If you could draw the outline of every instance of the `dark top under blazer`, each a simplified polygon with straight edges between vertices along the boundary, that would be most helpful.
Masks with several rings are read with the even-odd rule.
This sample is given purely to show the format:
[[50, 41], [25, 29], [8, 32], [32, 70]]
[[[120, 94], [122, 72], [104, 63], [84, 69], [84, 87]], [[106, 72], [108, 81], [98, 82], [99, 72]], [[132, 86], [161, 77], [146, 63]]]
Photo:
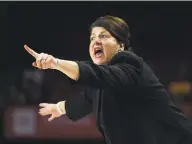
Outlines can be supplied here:
[[98, 128], [105, 138], [107, 143], [118, 144], [192, 144], [192, 132], [187, 120], [183, 114], [172, 102], [168, 93], [165, 88], [160, 82], [148, 65], [138, 56], [132, 52], [126, 51], [125, 52], [121, 52], [115, 55], [107, 65], [97, 65], [91, 62], [77, 62], [80, 70], [80, 76], [76, 84], [82, 85], [86, 86], [86, 91], [76, 99], [71, 99], [66, 101], [66, 115], [73, 120], [77, 120], [92, 112], [93, 112], [96, 118]]

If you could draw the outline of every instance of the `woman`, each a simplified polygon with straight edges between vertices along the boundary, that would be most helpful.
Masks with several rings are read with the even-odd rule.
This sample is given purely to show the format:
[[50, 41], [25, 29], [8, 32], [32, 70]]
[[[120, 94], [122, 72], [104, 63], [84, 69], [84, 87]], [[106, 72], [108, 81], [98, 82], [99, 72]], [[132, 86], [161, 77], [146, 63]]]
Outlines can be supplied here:
[[125, 21], [117, 17], [109, 16], [104, 16], [96, 20], [91, 26], [90, 43], [89, 52], [93, 62], [71, 61], [58, 59], [50, 55], [42, 53], [40, 55], [25, 45], [25, 49], [37, 60], [32, 65], [41, 69], [47, 69], [49, 68], [59, 70], [69, 77], [73, 83], [88, 86], [84, 94], [79, 96], [78, 99], [59, 102], [56, 104], [50, 104], [44, 103], [40, 104], [41, 108], [39, 112], [42, 116], [51, 115], [49, 121], [64, 114], [66, 114], [71, 120], [77, 120], [92, 112], [94, 113], [97, 121], [97, 126], [108, 144], [187, 144], [191, 144], [192, 133], [183, 114], [172, 102], [168, 93], [145, 62], [130, 50], [129, 39], [129, 28]]

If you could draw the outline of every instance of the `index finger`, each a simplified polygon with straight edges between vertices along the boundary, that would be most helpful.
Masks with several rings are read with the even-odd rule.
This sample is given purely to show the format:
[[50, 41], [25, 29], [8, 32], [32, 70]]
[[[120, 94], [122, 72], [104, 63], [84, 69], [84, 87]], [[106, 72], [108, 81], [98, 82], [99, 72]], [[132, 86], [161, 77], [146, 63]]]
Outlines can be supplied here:
[[39, 54], [30, 48], [26, 45], [24, 45], [25, 50], [35, 58], [37, 58]]
[[45, 107], [49, 104], [45, 103], [40, 103], [39, 106], [41, 107]]

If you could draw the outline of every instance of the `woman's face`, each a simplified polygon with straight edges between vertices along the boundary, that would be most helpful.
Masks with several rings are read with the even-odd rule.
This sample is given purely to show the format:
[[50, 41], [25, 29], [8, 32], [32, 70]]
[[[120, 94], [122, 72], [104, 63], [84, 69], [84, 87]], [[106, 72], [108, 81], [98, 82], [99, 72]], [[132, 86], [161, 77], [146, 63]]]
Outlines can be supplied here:
[[117, 55], [118, 50], [120, 49], [120, 45], [117, 41], [105, 28], [101, 27], [94, 27], [91, 32], [90, 38], [90, 42], [89, 51], [91, 57], [94, 63], [98, 65], [105, 64], [109, 62], [116, 53]]

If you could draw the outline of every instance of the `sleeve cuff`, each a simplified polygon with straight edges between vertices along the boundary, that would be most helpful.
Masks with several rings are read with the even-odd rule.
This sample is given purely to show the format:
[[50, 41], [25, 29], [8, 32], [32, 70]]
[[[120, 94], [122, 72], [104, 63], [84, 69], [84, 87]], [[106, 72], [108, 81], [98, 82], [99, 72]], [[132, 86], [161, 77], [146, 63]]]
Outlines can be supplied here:
[[66, 116], [70, 119], [74, 121], [78, 120], [78, 118], [74, 117], [76, 116], [72, 114], [74, 113], [72, 109], [74, 108], [72, 106], [71, 108], [69, 101], [67, 101], [66, 100], [65, 105]]

